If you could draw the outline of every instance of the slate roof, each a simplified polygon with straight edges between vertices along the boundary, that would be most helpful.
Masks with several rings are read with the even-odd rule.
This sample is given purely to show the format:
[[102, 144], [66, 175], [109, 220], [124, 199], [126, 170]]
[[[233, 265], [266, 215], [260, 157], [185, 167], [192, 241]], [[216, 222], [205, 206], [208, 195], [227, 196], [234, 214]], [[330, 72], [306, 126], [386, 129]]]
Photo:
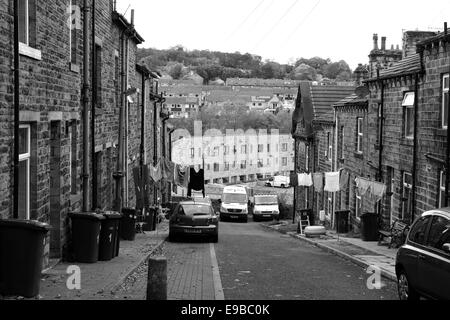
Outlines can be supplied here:
[[375, 81], [379, 79], [387, 79], [395, 77], [404, 75], [411, 74], [421, 71], [421, 63], [419, 54], [414, 54], [401, 60], [395, 63], [390, 67], [386, 69], [380, 70], [380, 78], [375, 77], [362, 82], [371, 82]]
[[300, 81], [293, 80], [271, 79], [248, 78], [229, 78], [226, 82], [226, 86], [246, 86], [269, 87], [296, 87], [299, 85]]
[[355, 87], [345, 86], [310, 86], [311, 90], [311, 98], [313, 105], [314, 117], [314, 121], [323, 121], [332, 122], [334, 119], [334, 114], [333, 105], [339, 101], [350, 95], [355, 92]]
[[359, 97], [357, 94], [353, 93], [353, 94], [339, 101], [332, 106], [334, 107], [338, 107], [353, 106], [366, 105], [368, 102], [368, 97], [364, 98]]

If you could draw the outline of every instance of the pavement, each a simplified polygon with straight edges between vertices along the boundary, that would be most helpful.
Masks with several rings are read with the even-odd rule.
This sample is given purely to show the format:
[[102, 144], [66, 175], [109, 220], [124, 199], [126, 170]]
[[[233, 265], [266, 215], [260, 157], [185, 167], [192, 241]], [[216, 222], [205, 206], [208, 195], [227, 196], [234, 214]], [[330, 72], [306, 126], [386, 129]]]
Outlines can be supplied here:
[[[119, 255], [110, 261], [101, 261], [92, 264], [88, 264], [61, 262], [49, 269], [43, 271], [41, 279], [40, 290], [40, 295], [33, 299], [44, 300], [107, 300], [114, 299], [118, 290], [128, 277], [146, 262], [148, 258], [156, 252], [163, 244], [168, 234], [168, 223], [164, 222], [158, 225], [157, 231], [141, 233], [137, 233], [135, 241], [121, 241]], [[69, 271], [75, 267], [80, 269], [80, 289], [76, 288], [72, 290], [68, 289], [68, 284], [77, 284]], [[22, 297], [2, 297], [8, 300], [22, 300]]]
[[280, 221], [279, 224], [273, 224], [271, 223], [262, 225], [266, 228], [280, 232], [318, 247], [328, 252], [335, 254], [356, 264], [365, 268], [371, 267], [378, 267], [382, 276], [392, 281], [396, 282], [395, 265], [396, 254], [398, 249], [388, 248], [384, 245], [378, 245], [378, 242], [368, 242], [343, 234], [338, 235], [335, 231], [327, 230], [326, 236], [321, 236], [317, 238], [309, 238], [303, 235], [297, 234], [297, 224], [293, 225], [291, 221]]

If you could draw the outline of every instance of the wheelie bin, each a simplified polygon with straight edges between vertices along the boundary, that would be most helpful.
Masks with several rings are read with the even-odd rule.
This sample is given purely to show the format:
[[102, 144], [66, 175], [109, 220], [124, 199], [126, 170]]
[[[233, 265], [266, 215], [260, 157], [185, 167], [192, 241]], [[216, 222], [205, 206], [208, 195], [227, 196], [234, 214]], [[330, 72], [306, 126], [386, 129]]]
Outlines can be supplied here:
[[136, 232], [136, 223], [137, 219], [136, 210], [131, 208], [123, 208], [122, 211], [123, 216], [120, 225], [120, 238], [123, 240], [129, 241], [133, 241], [135, 240]]
[[361, 222], [361, 239], [364, 241], [378, 241], [378, 215], [375, 213], [367, 212], [360, 216]]
[[98, 261], [107, 261], [111, 260], [118, 255], [120, 242], [119, 237], [119, 227], [122, 216], [120, 213], [112, 211], [106, 211], [101, 214], [105, 217], [101, 222], [101, 228], [99, 242], [99, 252]]
[[105, 218], [103, 215], [92, 212], [85, 212], [83, 213], [71, 213], [70, 216], [72, 223], [72, 237], [74, 257], [75, 262], [86, 263], [95, 263], [98, 261], [99, 253], [99, 240], [101, 227], [101, 223]]
[[143, 230], [146, 231], [155, 231], [156, 229], [156, 207], [148, 207], [146, 210], [146, 217], [145, 222], [147, 223], [143, 226]]
[[47, 233], [50, 229], [49, 225], [35, 221], [25, 220], [0, 220], [0, 295], [9, 296], [17, 295], [28, 298], [32, 298], [39, 295], [44, 250]]

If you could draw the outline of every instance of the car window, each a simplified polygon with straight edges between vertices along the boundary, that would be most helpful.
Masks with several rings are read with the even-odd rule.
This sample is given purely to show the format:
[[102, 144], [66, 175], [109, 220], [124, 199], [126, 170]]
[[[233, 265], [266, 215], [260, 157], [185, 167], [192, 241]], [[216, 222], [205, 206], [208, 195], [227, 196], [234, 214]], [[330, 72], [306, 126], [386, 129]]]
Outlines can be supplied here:
[[189, 216], [198, 215], [208, 215], [212, 214], [212, 209], [209, 205], [201, 204], [191, 204], [187, 205], [184, 205], [183, 208], [184, 209], [184, 213]]
[[409, 240], [415, 243], [425, 245], [425, 237], [426, 229], [431, 218], [432, 217], [428, 216], [426, 217], [421, 217], [413, 226], [408, 236]]
[[440, 250], [445, 243], [449, 243], [450, 239], [450, 221], [444, 217], [439, 216], [435, 216], [432, 221], [428, 238], [427, 243], [428, 246], [436, 248]]

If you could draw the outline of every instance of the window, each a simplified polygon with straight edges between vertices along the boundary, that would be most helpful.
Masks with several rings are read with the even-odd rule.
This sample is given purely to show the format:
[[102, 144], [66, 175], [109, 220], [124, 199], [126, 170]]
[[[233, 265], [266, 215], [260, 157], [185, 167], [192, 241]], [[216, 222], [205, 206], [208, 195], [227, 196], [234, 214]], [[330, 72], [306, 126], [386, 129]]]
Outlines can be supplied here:
[[207, 164], [207, 170], [210, 171], [210, 164]]
[[445, 129], [449, 128], [448, 127], [448, 116], [449, 90], [449, 74], [447, 74], [443, 76], [442, 93], [442, 127]]
[[439, 202], [438, 207], [441, 208], [445, 207], [445, 201], [446, 179], [445, 172], [443, 171], [440, 172], [439, 185]]
[[409, 173], [404, 172], [403, 177], [403, 188], [402, 209], [402, 214], [401, 219], [403, 220], [406, 216], [407, 213], [411, 213], [412, 207], [412, 175]]
[[97, 45], [95, 45], [95, 72], [94, 76], [96, 87], [96, 94], [94, 98], [95, 99], [94, 101], [96, 108], [101, 108], [102, 104], [102, 50], [101, 46]]
[[420, 244], [424, 245], [425, 243], [425, 237], [426, 229], [431, 218], [431, 216], [427, 216], [419, 219], [413, 226], [408, 236], [409, 240], [410, 240], [418, 244]]
[[18, 0], [19, 22], [19, 42], [31, 47], [35, 45], [35, 38], [36, 14], [36, 7], [35, 0]]
[[264, 145], [263, 144], [259, 144], [258, 147], [258, 153], [260, 153], [264, 152]]
[[414, 135], [414, 113], [415, 93], [413, 92], [409, 92], [405, 93], [404, 98], [402, 104], [403, 109], [404, 107], [404, 136], [409, 139], [412, 139]]
[[224, 171], [229, 171], [229, 168], [230, 166], [228, 162], [225, 162], [224, 165]]
[[363, 152], [362, 146], [363, 140], [363, 118], [357, 118], [357, 152], [362, 154]]
[[285, 157], [283, 157], [282, 160], [282, 166], [287, 166], [288, 159]]
[[288, 144], [287, 143], [283, 143], [282, 146], [282, 152], [287, 152], [288, 150]]
[[71, 194], [76, 194], [77, 192], [77, 136], [77, 124], [75, 120], [68, 128], [68, 134], [69, 153], [70, 165], [69, 172], [71, 187]]
[[442, 249], [442, 246], [448, 241], [450, 234], [450, 221], [444, 217], [440, 216], [434, 216], [432, 220], [427, 241], [427, 246], [432, 247], [438, 249]]
[[246, 169], [247, 164], [246, 160], [242, 160], [244, 161], [241, 161], [241, 169]]
[[195, 149], [193, 148], [190, 149], [191, 158], [194, 158], [195, 154]]
[[214, 172], [219, 172], [220, 168], [219, 164], [217, 163], [215, 163], [214, 166]]
[[309, 187], [306, 187], [305, 190], [305, 209], [308, 209], [309, 207]]
[[362, 197], [358, 195], [356, 195], [355, 213], [355, 216], [359, 219], [362, 213]]
[[19, 132], [19, 197], [18, 218], [24, 220], [30, 220], [30, 166], [31, 150], [30, 125], [20, 125]]
[[247, 154], [247, 145], [242, 145], [241, 148], [241, 154]]
[[263, 160], [262, 159], [258, 159], [258, 168], [263, 168], [264, 166]]
[[341, 126], [341, 146], [340, 150], [341, 152], [340, 157], [343, 161], [345, 158], [345, 127], [343, 126]]
[[309, 171], [309, 159], [310, 147], [308, 146], [306, 146], [305, 155], [305, 170], [308, 171]]
[[103, 152], [98, 152], [95, 154], [96, 168], [97, 171], [96, 176], [96, 186], [97, 190], [96, 191], [97, 194], [94, 205], [96, 209], [97, 208], [103, 209], [103, 192], [102, 194], [103, 186], [102, 180], [103, 176]]
[[[70, 58], [70, 62], [73, 64], [77, 64], [77, 24], [78, 22], [73, 20], [74, 15], [78, 13], [77, 12], [76, 0], [69, 0], [70, 19], [72, 20], [70, 24], [69, 35]], [[75, 20], [79, 18], [75, 16]]]

